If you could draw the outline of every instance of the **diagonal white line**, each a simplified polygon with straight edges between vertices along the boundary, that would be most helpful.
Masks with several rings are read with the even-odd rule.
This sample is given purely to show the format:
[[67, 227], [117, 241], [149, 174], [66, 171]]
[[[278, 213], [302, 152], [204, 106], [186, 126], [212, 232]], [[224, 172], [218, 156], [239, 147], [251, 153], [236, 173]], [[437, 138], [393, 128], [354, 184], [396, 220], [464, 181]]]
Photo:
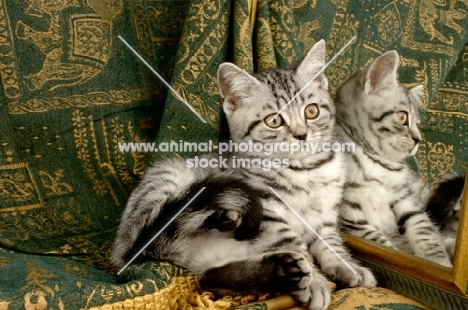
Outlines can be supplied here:
[[170, 84], [165, 81], [158, 73], [155, 69], [151, 67], [151, 66], [134, 48], [130, 45], [119, 35], [118, 38], [136, 55], [153, 73], [171, 90], [175, 96], [185, 104], [202, 122], [206, 124], [207, 123], [200, 115], [200, 114], [195, 111], [182, 97], [177, 91], [170, 86]]
[[318, 234], [297, 212], [271, 187], [268, 188], [288, 207], [299, 219], [307, 228], [309, 228], [330, 250], [346, 265], [354, 274], [358, 274], [357, 273], [348, 262], [341, 257], [330, 245], [327, 241], [323, 239], [323, 237]]
[[290, 104], [293, 100], [299, 96], [301, 92], [307, 88], [317, 77], [318, 76], [323, 73], [323, 71], [341, 54], [356, 38], [356, 36], [355, 36], [349, 40], [321, 69], [291, 98], [286, 105], [281, 108], [276, 114], [273, 118], [270, 119], [270, 123], [276, 120], [276, 117], [284, 111]]
[[165, 228], [167, 228], [177, 217], [181, 213], [197, 198], [206, 187], [202, 187], [198, 193], [191, 199], [187, 203], [184, 207], [180, 210], [166, 223], [164, 227], [162, 227], [150, 241], [146, 243], [146, 245], [142, 247], [142, 249], [130, 259], [127, 263], [121, 270], [117, 272], [117, 275], [121, 275], [119, 274], [126, 269], [138, 256], [163, 232]]

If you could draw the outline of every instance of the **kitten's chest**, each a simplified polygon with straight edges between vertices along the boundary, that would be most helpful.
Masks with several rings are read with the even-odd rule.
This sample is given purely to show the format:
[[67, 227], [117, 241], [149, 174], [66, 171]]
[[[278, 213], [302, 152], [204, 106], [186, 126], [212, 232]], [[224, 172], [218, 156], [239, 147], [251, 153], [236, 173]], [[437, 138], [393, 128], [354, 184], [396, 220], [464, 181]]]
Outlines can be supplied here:
[[398, 234], [398, 227], [397, 218], [395, 212], [395, 206], [403, 201], [405, 206], [408, 205], [413, 208], [415, 202], [414, 200], [420, 191], [420, 183], [414, 177], [408, 168], [402, 165], [400, 170], [396, 164], [394, 169], [390, 169], [369, 158], [362, 154], [353, 158], [349, 155], [347, 162], [347, 185], [344, 195], [345, 199], [361, 205], [362, 211], [368, 222], [379, 228], [384, 233], [389, 236]]
[[362, 153], [359, 149], [356, 155], [350, 155], [346, 157], [346, 181], [349, 186], [354, 186], [371, 191], [385, 203], [396, 200], [403, 195], [408, 195], [410, 191], [417, 191], [420, 185], [405, 164], [394, 163], [394, 166], [387, 166], [374, 160]]
[[[324, 222], [336, 222], [336, 207], [341, 201], [343, 192], [344, 178], [342, 171], [333, 172], [333, 169], [325, 169], [322, 171], [319, 169], [314, 171], [304, 172], [294, 171], [283, 178], [275, 189], [287, 205], [287, 211], [283, 216], [288, 219], [292, 226], [305, 228], [301, 220], [298, 219], [298, 215], [310, 225], [316, 228]], [[289, 184], [289, 188], [283, 186]]]
[[396, 215], [392, 209], [392, 205], [394, 197], [387, 191], [381, 186], [373, 188], [375, 189], [369, 188], [366, 194], [363, 193], [363, 198], [361, 201], [361, 205], [363, 209], [365, 215], [369, 223], [371, 223], [377, 227], [385, 234], [389, 236], [397, 234], [398, 230]]

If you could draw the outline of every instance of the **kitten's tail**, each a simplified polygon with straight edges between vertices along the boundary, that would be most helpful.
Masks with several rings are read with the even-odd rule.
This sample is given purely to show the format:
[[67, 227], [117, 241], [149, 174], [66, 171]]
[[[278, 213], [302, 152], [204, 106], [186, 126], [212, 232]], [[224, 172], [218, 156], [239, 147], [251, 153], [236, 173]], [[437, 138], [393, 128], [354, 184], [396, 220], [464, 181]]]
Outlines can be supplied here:
[[428, 200], [426, 206], [426, 210], [432, 221], [440, 228], [441, 228], [444, 224], [454, 213], [457, 204], [460, 200], [462, 195], [465, 181], [465, 177], [463, 174], [455, 173], [451, 173], [444, 176], [440, 181], [438, 185], [434, 190]]
[[121, 219], [111, 256], [111, 263], [118, 268], [122, 268], [126, 262], [126, 258], [143, 230], [151, 225], [158, 217], [164, 205], [173, 197], [182, 196], [191, 183], [195, 183], [200, 176], [200, 172], [192, 169], [188, 169], [185, 163], [181, 160], [175, 159], [171, 159], [159, 163], [153, 167], [149, 168], [141, 182], [133, 191], [127, 203]]
[[[164, 230], [166, 236], [173, 237], [177, 235], [189, 236], [204, 229], [234, 230], [234, 238], [239, 240], [252, 238], [258, 233], [263, 212], [259, 199], [249, 184], [233, 170], [224, 172], [204, 170], [189, 169], [183, 160], [169, 160], [149, 169], [142, 182], [133, 192], [124, 211], [114, 244], [111, 259], [114, 266], [121, 268], [131, 259], [194, 197], [199, 192], [199, 196]], [[206, 188], [200, 193], [202, 187]]]

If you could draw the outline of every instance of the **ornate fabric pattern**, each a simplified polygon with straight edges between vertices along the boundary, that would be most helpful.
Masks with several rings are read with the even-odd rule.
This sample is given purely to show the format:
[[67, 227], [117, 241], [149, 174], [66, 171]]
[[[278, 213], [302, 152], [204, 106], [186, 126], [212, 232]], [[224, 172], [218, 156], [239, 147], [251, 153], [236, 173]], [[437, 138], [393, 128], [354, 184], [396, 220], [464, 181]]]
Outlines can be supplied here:
[[[0, 205], [0, 295], [0, 309], [137, 308], [146, 303], [156, 303], [160, 309], [174, 309], [174, 303], [197, 309], [222, 309], [249, 304], [246, 309], [266, 309], [272, 305], [255, 296], [223, 299], [198, 291], [196, 279], [180, 269], [167, 263], [141, 265], [130, 268], [119, 278], [108, 264], [108, 255], [121, 212], [129, 195], [151, 161], [166, 156], [187, 156], [183, 153], [121, 152], [119, 142], [216, 142], [225, 131], [216, 79], [217, 66], [222, 62], [230, 61], [251, 72], [295, 63], [319, 39], [326, 39], [328, 60], [355, 35], [356, 39], [326, 70], [332, 92], [353, 73], [387, 50], [396, 49], [400, 55], [399, 80], [411, 84], [418, 83], [426, 86], [422, 107], [424, 136], [415, 167], [427, 183], [432, 184], [443, 174], [468, 167], [468, 0], [326, 0], [256, 0], [216, 1], [146, 0], [0, 0]], [[139, 61], [118, 38], [121, 34], [172, 86], [207, 123], [202, 122]]]
[[366, 310], [377, 309], [400, 310], [430, 310], [431, 308], [425, 306], [415, 301], [403, 296], [397, 294], [390, 290], [382, 288], [374, 288], [370, 289], [362, 288], [354, 288], [348, 289], [341, 290], [333, 294], [332, 300], [329, 310], [352, 309]]

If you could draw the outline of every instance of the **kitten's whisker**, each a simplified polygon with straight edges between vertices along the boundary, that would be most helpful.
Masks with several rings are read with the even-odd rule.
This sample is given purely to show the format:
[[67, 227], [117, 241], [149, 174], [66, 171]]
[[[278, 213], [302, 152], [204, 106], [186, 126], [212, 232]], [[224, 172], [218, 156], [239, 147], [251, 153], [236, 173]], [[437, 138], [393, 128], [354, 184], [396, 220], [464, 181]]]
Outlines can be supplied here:
[[118, 276], [123, 271], [141, 254], [168, 226], [186, 209], [201, 193], [207, 187], [202, 187], [195, 195], [195, 196], [188, 201], [167, 223], [156, 233], [154, 237], [152, 237], [150, 241], [145, 244], [127, 263], [127, 264], [118, 271], [117, 274]]
[[270, 119], [269, 123], [271, 123], [276, 120], [279, 114], [280, 114], [290, 105], [292, 101], [300, 95], [317, 77], [324, 72], [325, 69], [343, 52], [356, 38], [356, 36], [355, 36], [349, 40], [328, 62], [303, 86], [288, 102], [285, 106], [284, 106], [276, 113], [274, 117]]
[[269, 187], [270, 190], [288, 207], [299, 219], [308, 229], [312, 231], [313, 234], [329, 248], [332, 252], [334, 254], [355, 274], [357, 274], [357, 271], [347, 262], [335, 251], [332, 246], [310, 226], [305, 219], [302, 218], [297, 211], [292, 208], [272, 187]]
[[164, 84], [172, 91], [174, 95], [188, 107], [202, 122], [206, 124], [207, 122], [203, 119], [199, 113], [194, 110], [192, 106], [190, 106], [182, 96], [163, 79], [155, 69], [151, 67], [151, 66], [136, 50], [119, 35], [118, 38], [136, 55]]

